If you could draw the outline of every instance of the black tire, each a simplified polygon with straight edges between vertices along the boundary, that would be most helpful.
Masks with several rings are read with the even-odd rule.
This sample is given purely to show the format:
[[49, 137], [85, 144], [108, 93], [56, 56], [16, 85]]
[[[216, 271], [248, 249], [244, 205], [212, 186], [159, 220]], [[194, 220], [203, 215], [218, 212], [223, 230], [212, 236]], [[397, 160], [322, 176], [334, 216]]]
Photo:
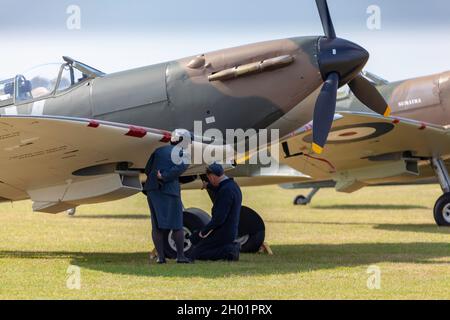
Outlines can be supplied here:
[[[193, 248], [192, 243], [186, 237], [196, 231], [200, 230], [204, 227], [210, 222], [211, 218], [207, 213], [200, 209], [194, 208], [190, 208], [184, 210], [183, 217], [183, 221], [185, 233], [185, 254], [188, 255], [190, 254]], [[173, 239], [171, 239], [172, 233], [171, 231], [166, 231], [164, 239], [164, 249], [166, 258], [171, 259], [175, 259], [177, 255], [175, 245]]]
[[446, 227], [450, 227], [450, 193], [447, 193], [443, 195], [436, 201], [436, 203], [434, 207], [434, 218], [438, 226]]
[[294, 199], [293, 204], [297, 206], [300, 205], [306, 206], [308, 203], [307, 198], [305, 197], [306, 196], [300, 195], [298, 196]]
[[241, 252], [246, 253], [257, 253], [261, 247], [264, 242], [265, 238], [265, 225], [263, 220], [260, 215], [250, 208], [243, 206], [241, 211], [238, 234], [238, 241], [241, 245]]

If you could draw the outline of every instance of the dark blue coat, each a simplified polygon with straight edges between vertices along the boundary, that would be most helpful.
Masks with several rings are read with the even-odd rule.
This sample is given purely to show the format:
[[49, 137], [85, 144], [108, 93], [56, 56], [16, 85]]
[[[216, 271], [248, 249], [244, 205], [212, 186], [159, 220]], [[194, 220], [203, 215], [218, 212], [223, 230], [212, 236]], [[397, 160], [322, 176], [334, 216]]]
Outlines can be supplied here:
[[[156, 149], [150, 158], [146, 166], [145, 171], [147, 178], [144, 188], [145, 191], [154, 191], [159, 190], [164, 194], [176, 196], [180, 197], [180, 188], [179, 177], [187, 170], [188, 166], [187, 164], [175, 164], [172, 160], [172, 153], [175, 147], [176, 146], [168, 145]], [[160, 171], [162, 176], [162, 182], [157, 177], [157, 172]]]
[[[179, 181], [179, 177], [187, 170], [188, 164], [175, 164], [172, 160], [172, 151], [176, 147], [169, 145], [155, 150], [148, 162], [145, 169], [147, 180], [144, 186], [144, 190], [146, 191], [150, 209], [152, 213], [153, 225], [161, 229], [169, 229], [178, 230], [183, 228], [183, 208], [181, 200], [181, 190]], [[157, 171], [161, 171], [162, 181], [157, 178]]]
[[242, 203], [242, 194], [240, 188], [233, 179], [226, 179], [219, 184], [218, 188], [210, 188], [213, 201], [212, 218], [209, 224], [201, 231], [202, 235], [210, 234], [206, 239], [202, 239], [197, 245], [194, 251], [193, 259], [214, 260], [226, 259], [227, 250], [234, 248], [233, 243], [237, 239], [240, 214]]

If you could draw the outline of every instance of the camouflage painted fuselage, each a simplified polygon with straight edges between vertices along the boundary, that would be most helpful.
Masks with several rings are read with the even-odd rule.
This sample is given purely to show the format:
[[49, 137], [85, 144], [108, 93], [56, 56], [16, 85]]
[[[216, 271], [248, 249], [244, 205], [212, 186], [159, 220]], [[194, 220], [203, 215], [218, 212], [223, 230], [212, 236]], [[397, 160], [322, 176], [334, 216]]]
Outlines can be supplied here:
[[[445, 126], [450, 124], [450, 71], [432, 75], [391, 83], [384, 85], [378, 86], [378, 88], [387, 101], [392, 108], [392, 115], [424, 122], [427, 123]], [[371, 112], [351, 94], [349, 97], [338, 102], [337, 110], [365, 111]]]
[[[212, 127], [221, 130], [237, 128], [247, 129], [252, 128], [259, 129], [266, 128], [278, 122], [278, 126], [284, 127], [282, 133], [286, 133], [310, 121], [314, 104], [300, 105], [300, 103], [317, 90], [323, 82], [319, 69], [318, 54], [320, 37], [304, 37], [271, 41], [218, 51], [199, 56], [106, 75], [85, 82], [69, 90], [41, 100], [43, 115], [53, 115], [99, 119], [139, 126], [169, 130], [178, 128], [193, 129], [194, 121], [203, 121], [204, 129]], [[275, 58], [288, 56], [292, 63], [277, 66], [258, 72], [243, 72], [237, 71], [234, 77], [220, 81], [211, 81], [210, 76], [222, 71], [249, 65]], [[18, 114], [31, 114], [37, 101], [16, 105]], [[300, 117], [291, 113], [300, 108], [307, 114]]]

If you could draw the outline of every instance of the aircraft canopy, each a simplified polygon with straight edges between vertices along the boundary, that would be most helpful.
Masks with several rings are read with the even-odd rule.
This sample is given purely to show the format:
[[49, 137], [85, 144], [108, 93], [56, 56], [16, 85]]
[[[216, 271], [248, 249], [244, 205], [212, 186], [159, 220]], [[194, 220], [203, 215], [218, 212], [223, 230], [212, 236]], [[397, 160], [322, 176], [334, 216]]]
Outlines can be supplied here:
[[31, 101], [38, 100], [64, 92], [78, 86], [86, 81], [94, 78], [103, 76], [104, 73], [87, 65], [67, 57], [63, 57], [64, 63], [53, 63], [40, 65], [32, 68], [18, 75], [14, 78], [0, 81], [0, 107], [14, 103], [16, 104], [27, 103]]

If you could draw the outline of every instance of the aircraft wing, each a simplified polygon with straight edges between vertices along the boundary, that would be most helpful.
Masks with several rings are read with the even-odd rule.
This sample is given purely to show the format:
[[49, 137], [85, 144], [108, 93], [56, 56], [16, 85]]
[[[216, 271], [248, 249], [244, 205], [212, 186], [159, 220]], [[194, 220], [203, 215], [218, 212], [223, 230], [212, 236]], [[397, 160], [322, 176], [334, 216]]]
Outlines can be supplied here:
[[335, 117], [332, 128], [324, 153], [319, 156], [310, 153], [311, 131], [311, 125], [307, 125], [281, 140], [280, 147], [280, 154], [281, 162], [301, 172], [310, 176], [317, 181], [326, 181], [333, 180], [337, 182], [336, 188], [340, 191], [352, 192], [370, 183], [379, 183], [415, 180], [431, 175], [433, 170], [427, 168], [422, 175], [420, 169], [425, 167], [426, 160], [432, 157], [441, 157], [445, 160], [450, 154], [450, 133], [449, 128], [400, 118], [385, 118], [374, 114], [360, 113], [346, 113], [342, 112]]
[[[94, 203], [118, 199], [132, 195], [141, 191], [142, 187], [139, 177], [139, 171], [134, 169], [142, 169], [155, 149], [170, 142], [171, 133], [167, 131], [94, 120], [45, 116], [0, 116], [0, 196], [4, 202], [32, 198], [34, 210], [53, 213], [60, 212], [84, 203]], [[198, 166], [190, 169], [194, 174], [199, 170], [203, 173], [204, 167]], [[121, 173], [120, 163], [127, 164]]]

